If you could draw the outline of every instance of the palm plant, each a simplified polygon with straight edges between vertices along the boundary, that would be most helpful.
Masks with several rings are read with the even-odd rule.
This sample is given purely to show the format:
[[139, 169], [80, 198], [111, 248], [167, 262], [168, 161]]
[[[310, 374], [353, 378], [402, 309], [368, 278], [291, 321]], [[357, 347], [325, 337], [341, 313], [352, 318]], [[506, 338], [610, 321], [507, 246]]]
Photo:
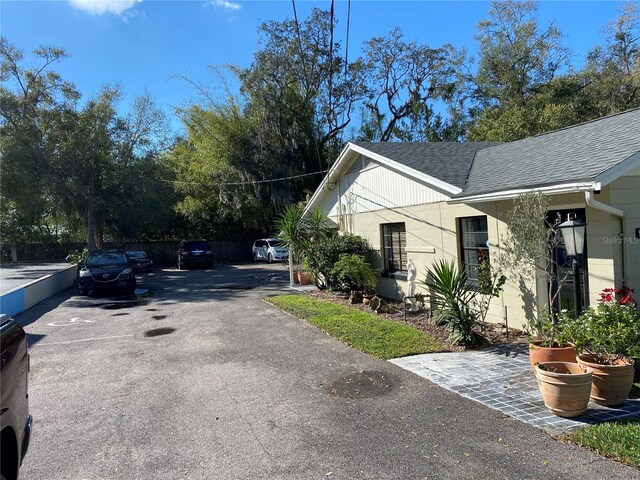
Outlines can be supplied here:
[[456, 344], [468, 347], [476, 347], [487, 343], [486, 338], [472, 329], [478, 324], [478, 314], [474, 307], [474, 302], [477, 292], [469, 286], [466, 272], [458, 269], [453, 261], [443, 259], [436, 262], [428, 271], [425, 281], [421, 282], [429, 289], [436, 311], [436, 324], [445, 326], [450, 332], [450, 339]]
[[278, 231], [278, 238], [288, 246], [291, 258], [296, 270], [299, 270], [304, 257], [304, 253], [308, 246], [308, 242], [306, 238], [302, 221], [303, 215], [303, 211], [300, 207], [293, 205], [286, 205], [283, 209], [276, 221], [276, 227]]
[[327, 238], [331, 229], [330, 222], [326, 214], [318, 208], [310, 211], [304, 216], [304, 211], [301, 207], [293, 205], [289, 205], [284, 207], [276, 222], [276, 227], [279, 233], [279, 237], [289, 248], [292, 260], [297, 270], [300, 270], [302, 265], [309, 257], [313, 255], [313, 246], [318, 242]]

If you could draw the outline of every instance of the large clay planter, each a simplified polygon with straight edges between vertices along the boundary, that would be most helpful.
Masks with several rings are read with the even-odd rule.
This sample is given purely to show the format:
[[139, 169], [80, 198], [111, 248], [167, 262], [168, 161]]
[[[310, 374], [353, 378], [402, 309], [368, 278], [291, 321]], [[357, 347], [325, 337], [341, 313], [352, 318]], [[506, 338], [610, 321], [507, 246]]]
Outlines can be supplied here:
[[606, 406], [614, 406], [619, 405], [626, 401], [630, 392], [633, 383], [634, 375], [634, 360], [626, 361], [620, 358], [615, 365], [604, 365], [596, 363], [592, 357], [588, 355], [581, 355], [577, 357], [578, 364], [588, 367], [593, 370], [593, 385], [591, 391], [591, 398], [595, 403]]
[[576, 363], [566, 362], [545, 362], [537, 365], [535, 371], [540, 391], [546, 407], [557, 416], [570, 418], [579, 416], [587, 409], [592, 383], [592, 373], [588, 367], [582, 367]]
[[576, 363], [577, 352], [574, 345], [551, 347], [545, 347], [541, 346], [542, 341], [536, 341], [529, 343], [529, 356], [531, 367], [533, 372], [536, 373], [536, 369], [535, 367], [537, 363], [552, 362], [565, 362]]
[[309, 285], [311, 280], [311, 273], [309, 272], [297, 271], [295, 273], [297, 281], [300, 285]]

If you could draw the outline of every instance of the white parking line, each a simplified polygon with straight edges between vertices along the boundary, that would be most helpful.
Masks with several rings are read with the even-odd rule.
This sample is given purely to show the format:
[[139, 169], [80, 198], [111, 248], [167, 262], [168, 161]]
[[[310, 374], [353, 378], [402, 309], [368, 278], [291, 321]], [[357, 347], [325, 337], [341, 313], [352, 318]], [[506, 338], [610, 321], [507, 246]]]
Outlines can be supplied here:
[[66, 344], [89, 341], [104, 340], [119, 338], [132, 337], [134, 335], [118, 335], [120, 336], [99, 337], [84, 339], [75, 340], [58, 342], [49, 342], [41, 344], [37, 343], [32, 346], [33, 347], [55, 345], [59, 345]]

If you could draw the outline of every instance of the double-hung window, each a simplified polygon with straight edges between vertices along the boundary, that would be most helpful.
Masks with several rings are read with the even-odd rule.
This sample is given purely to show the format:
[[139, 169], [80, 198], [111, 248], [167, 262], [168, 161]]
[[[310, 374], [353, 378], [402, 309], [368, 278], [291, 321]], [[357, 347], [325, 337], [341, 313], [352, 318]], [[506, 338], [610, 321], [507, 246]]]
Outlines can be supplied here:
[[487, 216], [477, 216], [473, 217], [459, 218], [459, 229], [461, 252], [461, 260], [462, 268], [466, 273], [469, 281], [473, 283], [477, 283], [480, 263], [484, 260], [489, 260], [488, 236], [487, 220]]
[[389, 272], [407, 271], [406, 240], [405, 223], [393, 223], [391, 224], [381, 224], [382, 232], [384, 263], [385, 270]]

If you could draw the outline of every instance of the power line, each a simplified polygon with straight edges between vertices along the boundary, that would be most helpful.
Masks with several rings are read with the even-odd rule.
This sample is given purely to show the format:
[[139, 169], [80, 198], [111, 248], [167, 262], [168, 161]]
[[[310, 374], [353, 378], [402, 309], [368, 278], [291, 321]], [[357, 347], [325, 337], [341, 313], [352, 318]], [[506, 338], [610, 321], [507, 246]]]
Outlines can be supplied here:
[[234, 186], [249, 185], [262, 184], [283, 181], [326, 173], [329, 170], [320, 171], [292, 176], [265, 180], [260, 180], [240, 182], [222, 182], [218, 183], [204, 182], [190, 182], [174, 180], [169, 180], [139, 175], [137, 176], [140, 178], [166, 183], [174, 184], [208, 186], [212, 187], [215, 186]]

